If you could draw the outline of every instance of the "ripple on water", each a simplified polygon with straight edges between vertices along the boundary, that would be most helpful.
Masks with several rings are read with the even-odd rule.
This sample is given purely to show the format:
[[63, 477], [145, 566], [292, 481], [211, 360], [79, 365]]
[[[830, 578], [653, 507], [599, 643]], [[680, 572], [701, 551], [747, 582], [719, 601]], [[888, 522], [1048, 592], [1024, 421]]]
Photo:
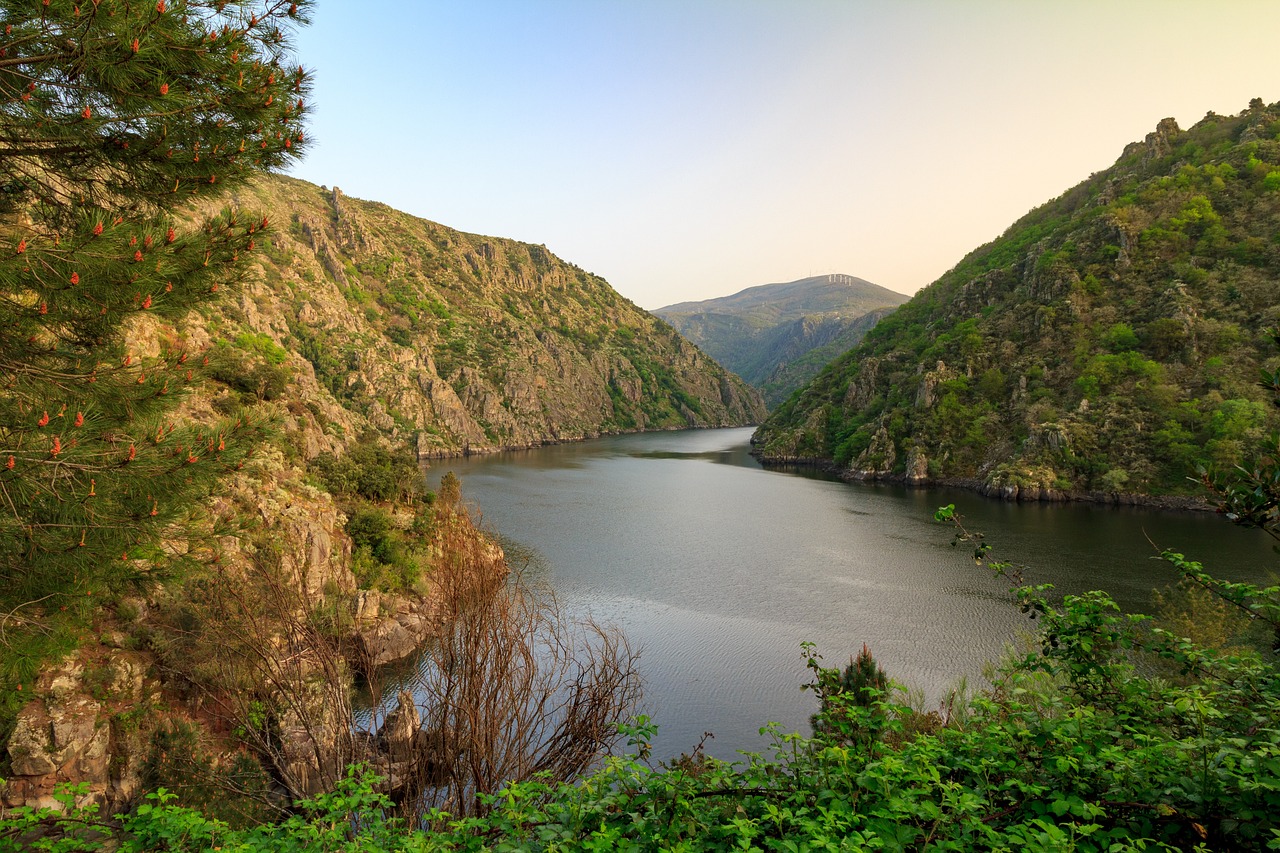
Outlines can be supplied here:
[[718, 735], [709, 747], [714, 755], [731, 758], [738, 749], [760, 750], [759, 726], [774, 719], [790, 730], [806, 730], [814, 699], [798, 687], [808, 679], [800, 653], [801, 641], [815, 641], [829, 665], [840, 665], [866, 642], [891, 676], [922, 691], [930, 707], [961, 677], [977, 680], [985, 664], [1034, 627], [1010, 602], [1005, 582], [976, 567], [965, 549], [951, 547], [951, 529], [931, 521], [936, 506], [956, 503], [970, 529], [984, 531], [999, 557], [1028, 564], [1028, 582], [1052, 582], [1064, 593], [1105, 586], [1129, 609], [1148, 606], [1152, 589], [1171, 582], [1171, 573], [1152, 558], [1150, 541], [1181, 544], [1190, 558], [1212, 557], [1213, 566], [1232, 580], [1263, 580], [1275, 560], [1265, 536], [1252, 536], [1211, 517], [1081, 505], [1005, 504], [962, 492], [852, 483], [762, 469], [746, 454], [750, 429], [631, 435], [538, 450], [438, 462], [429, 479], [453, 469], [462, 480], [464, 495], [502, 535], [505, 548], [574, 609], [621, 625], [641, 652], [647, 707], [662, 729], [654, 750], [659, 757], [692, 749], [707, 729]]

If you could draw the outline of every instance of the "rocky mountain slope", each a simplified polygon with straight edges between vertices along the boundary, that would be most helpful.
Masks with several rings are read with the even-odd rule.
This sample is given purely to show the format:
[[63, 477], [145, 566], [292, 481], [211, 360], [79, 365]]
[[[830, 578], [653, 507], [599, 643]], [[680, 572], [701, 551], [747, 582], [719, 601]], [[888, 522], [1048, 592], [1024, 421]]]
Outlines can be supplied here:
[[604, 281], [554, 257], [542, 247], [462, 233], [296, 180], [271, 175], [230, 199], [273, 225], [256, 239], [236, 291], [171, 326], [144, 314], [129, 329], [131, 357], [152, 358], [171, 346], [196, 354], [211, 379], [184, 398], [181, 419], [208, 425], [227, 415], [260, 425], [266, 440], [166, 548], [198, 555], [201, 567], [129, 594], [95, 597], [95, 617], [74, 651], [60, 651], [0, 705], [0, 807], [54, 805], [57, 785], [83, 785], [76, 802], [100, 804], [110, 814], [160, 786], [178, 793], [182, 803], [220, 809], [229, 820], [252, 818], [236, 809], [284, 803], [328, 788], [350, 761], [380, 762], [386, 776], [397, 775], [385, 750], [366, 755], [353, 735], [350, 701], [354, 676], [407, 657], [440, 631], [457, 604], [500, 582], [507, 569], [502, 550], [470, 520], [459, 493], [422, 496], [421, 458], [587, 437], [609, 431], [745, 424], [765, 415], [760, 395], [658, 320], [620, 297]]
[[840, 358], [771, 416], [755, 437], [763, 459], [822, 459], [858, 477], [899, 477], [914, 482], [959, 480], [1005, 496], [1031, 498], [1083, 493], [1105, 496], [1186, 492], [1195, 466], [1235, 466], [1276, 420], [1257, 383], [1259, 370], [1277, 367], [1276, 350], [1266, 330], [1280, 321], [1280, 108], [1255, 99], [1239, 116], [1209, 115], [1186, 131], [1167, 118], [1143, 141], [1127, 146], [1117, 163], [1028, 214], [996, 240], [977, 249], [870, 332], [862, 344]]
[[657, 309], [654, 313], [670, 322], [679, 332], [751, 384], [763, 390], [767, 404], [776, 406], [840, 353], [857, 344], [868, 329], [893, 307], [907, 300], [905, 296], [849, 275], [823, 275], [786, 283], [752, 287], [726, 297], [696, 302], [684, 302]]
[[280, 227], [265, 241], [258, 262], [261, 274], [231, 322], [305, 358], [320, 381], [344, 407], [362, 412], [373, 424], [393, 437], [416, 437], [421, 455], [438, 455], [583, 438], [617, 431], [735, 425], [758, 422], [765, 414], [759, 395], [657, 320], [616, 293], [604, 280], [557, 258], [544, 247], [464, 233], [297, 180], [271, 176], [235, 198], [243, 206], [267, 210]]

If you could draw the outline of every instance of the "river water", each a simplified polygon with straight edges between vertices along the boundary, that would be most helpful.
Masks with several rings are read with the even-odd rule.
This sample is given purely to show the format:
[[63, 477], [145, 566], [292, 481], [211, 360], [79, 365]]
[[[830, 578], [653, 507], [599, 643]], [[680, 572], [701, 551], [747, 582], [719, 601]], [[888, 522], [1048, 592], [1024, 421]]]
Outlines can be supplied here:
[[829, 665], [841, 664], [866, 643], [889, 674], [934, 702], [963, 676], [980, 683], [983, 665], [1033, 627], [1010, 602], [1006, 583], [974, 565], [968, 550], [951, 547], [951, 529], [931, 520], [936, 507], [954, 502], [971, 529], [984, 531], [997, 557], [1028, 565], [1027, 582], [1051, 582], [1064, 594], [1104, 587], [1128, 610], [1150, 608], [1152, 590], [1173, 582], [1171, 570], [1154, 558], [1155, 546], [1182, 551], [1228, 579], [1266, 581], [1277, 562], [1268, 537], [1230, 525], [1215, 515], [1081, 505], [1008, 504], [960, 491], [844, 483], [805, 472], [766, 470], [748, 455], [750, 428], [641, 434], [434, 463], [427, 476], [433, 489], [447, 470], [461, 478], [464, 497], [533, 582], [548, 582], [571, 612], [618, 624], [641, 652], [646, 712], [659, 724], [656, 758], [691, 750], [709, 730], [708, 752], [723, 758], [768, 747], [757, 731], [769, 720], [806, 734], [815, 699], [799, 688], [806, 678], [800, 643], [813, 640]]

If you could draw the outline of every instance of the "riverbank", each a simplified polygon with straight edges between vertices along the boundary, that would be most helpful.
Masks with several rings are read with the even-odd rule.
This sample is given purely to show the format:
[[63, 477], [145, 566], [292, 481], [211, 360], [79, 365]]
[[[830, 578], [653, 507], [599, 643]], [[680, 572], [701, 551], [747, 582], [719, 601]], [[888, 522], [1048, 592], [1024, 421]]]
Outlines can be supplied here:
[[218, 559], [144, 593], [102, 600], [91, 631], [80, 646], [19, 687], [24, 700], [5, 736], [0, 761], [0, 808], [57, 807], [56, 788], [78, 785], [77, 805], [97, 804], [107, 814], [129, 808], [141, 794], [163, 786], [193, 804], [215, 790], [222, 809], [270, 810], [331, 789], [351, 762], [378, 758], [354, 740], [351, 697], [356, 678], [411, 657], [446, 630], [461, 600], [470, 600], [500, 585], [508, 572], [502, 548], [474, 522], [456, 494], [414, 509], [431, 517], [423, 526], [421, 575], [401, 588], [380, 591], [361, 581], [345, 514], [330, 495], [308, 483], [302, 472], [267, 452], [253, 471], [234, 478], [213, 510], [241, 517], [242, 529], [221, 539]]
[[927, 476], [913, 476], [903, 473], [850, 470], [836, 465], [832, 460], [814, 457], [766, 457], [752, 450], [751, 454], [765, 469], [786, 470], [790, 468], [807, 468], [822, 472], [845, 482], [870, 482], [900, 485], [910, 488], [943, 488], [970, 491], [988, 498], [1018, 503], [1085, 503], [1115, 506], [1138, 507], [1171, 511], [1202, 512], [1216, 512], [1217, 508], [1204, 497], [1187, 495], [1151, 495], [1140, 493], [1111, 493], [1096, 491], [1074, 491], [1035, 486], [1003, 485], [992, 484], [977, 478], [932, 478]]
[[635, 435], [730, 429], [757, 428], [757, 423], [745, 424], [669, 426], [650, 429], [629, 429], [609, 431], [589, 432], [577, 436], [545, 439], [523, 444], [465, 446], [457, 449], [445, 449], [429, 446], [419, 446], [417, 454], [420, 463], [436, 460], [465, 458], [511, 452], [528, 451], [564, 445], [571, 445], [604, 438]]

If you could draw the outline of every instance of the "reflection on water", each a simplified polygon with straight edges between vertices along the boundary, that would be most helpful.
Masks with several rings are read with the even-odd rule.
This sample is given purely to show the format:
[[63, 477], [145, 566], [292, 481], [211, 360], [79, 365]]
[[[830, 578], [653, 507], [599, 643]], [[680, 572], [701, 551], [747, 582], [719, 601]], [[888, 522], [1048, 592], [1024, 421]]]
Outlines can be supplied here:
[[518, 452], [434, 462], [428, 476], [433, 487], [447, 470], [462, 478], [464, 496], [501, 537], [512, 563], [548, 582], [571, 611], [620, 624], [641, 650], [647, 709], [661, 727], [654, 751], [659, 757], [693, 749], [705, 730], [716, 734], [707, 748], [718, 757], [765, 748], [757, 729], [776, 720], [787, 730], [804, 730], [814, 708], [799, 650], [802, 640], [816, 641], [830, 664], [839, 664], [866, 642], [890, 675], [935, 699], [961, 676], [971, 678], [1030, 626], [1009, 601], [1003, 582], [976, 568], [963, 548], [952, 548], [950, 529], [931, 520], [937, 506], [955, 502], [970, 528], [984, 531], [996, 557], [1027, 564], [1029, 582], [1053, 582], [1062, 593], [1105, 587], [1128, 609], [1148, 608], [1152, 590], [1172, 581], [1150, 542], [1178, 549], [1228, 578], [1261, 580], [1275, 562], [1266, 536], [1234, 528], [1214, 516], [1083, 505], [1005, 504], [965, 492], [839, 482], [806, 469], [790, 472], [763, 469], [748, 454], [749, 429], [640, 434]]

